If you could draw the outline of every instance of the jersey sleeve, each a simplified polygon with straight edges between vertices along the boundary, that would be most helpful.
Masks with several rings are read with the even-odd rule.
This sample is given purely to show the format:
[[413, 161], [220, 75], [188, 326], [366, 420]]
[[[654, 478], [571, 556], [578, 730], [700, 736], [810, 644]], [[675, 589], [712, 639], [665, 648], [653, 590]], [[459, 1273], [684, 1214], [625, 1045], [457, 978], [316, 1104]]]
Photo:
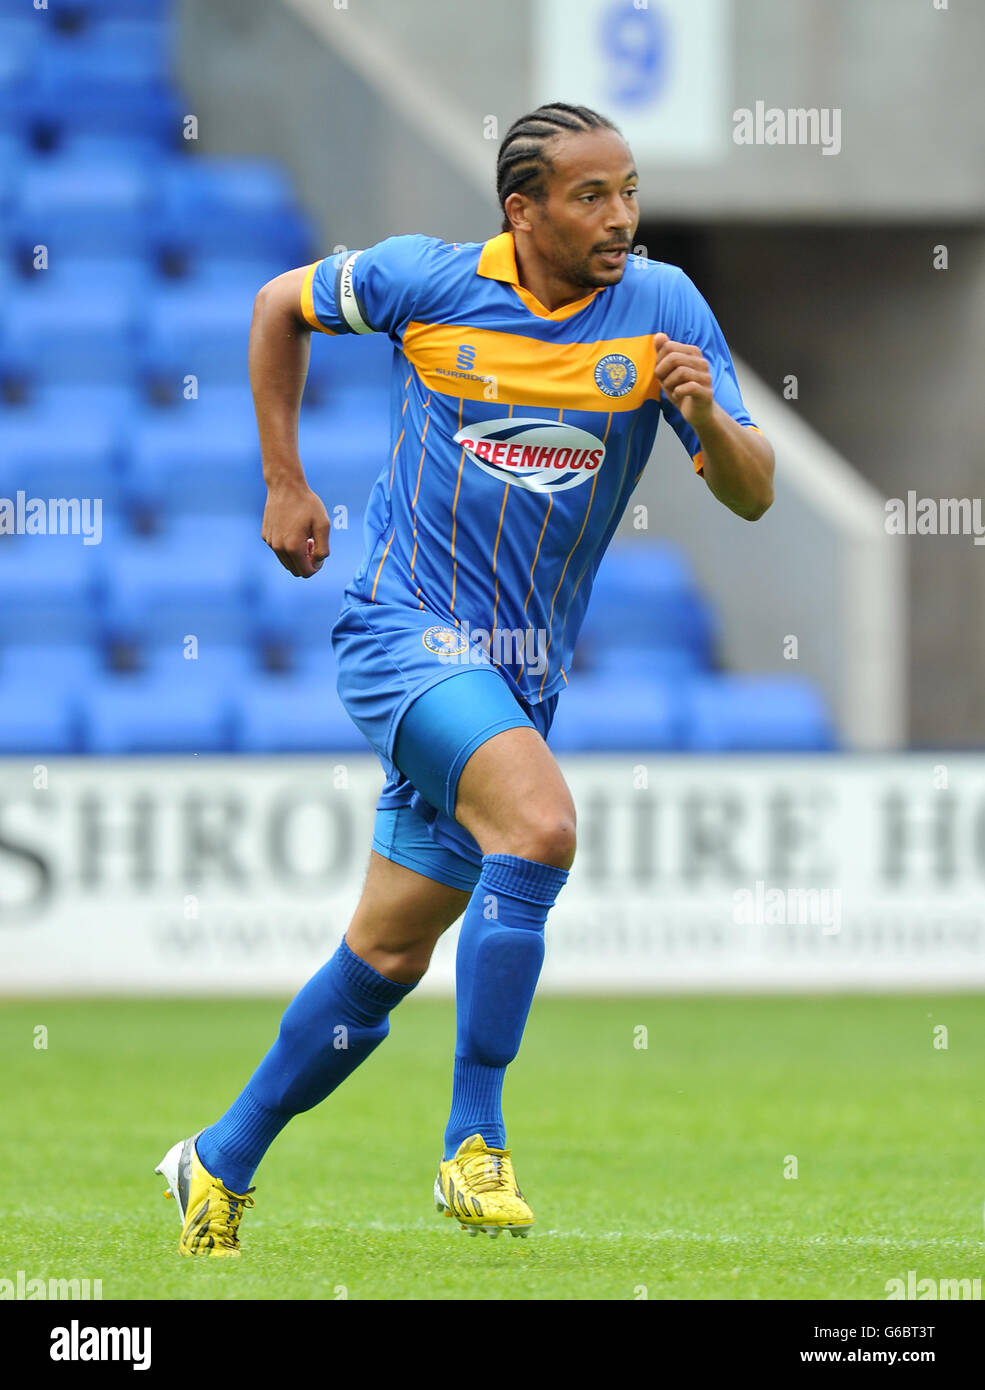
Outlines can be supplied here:
[[431, 238], [415, 235], [392, 237], [364, 250], [343, 250], [309, 266], [302, 285], [301, 312], [312, 328], [331, 334], [384, 332], [396, 338], [413, 315], [416, 303], [427, 281]]
[[[708, 304], [688, 276], [682, 270], [670, 307], [668, 321], [672, 326], [663, 327], [673, 341], [697, 345], [711, 368], [714, 399], [717, 404], [742, 426], [759, 431], [745, 408], [739, 388], [731, 355], [723, 334]], [[704, 468], [700, 439], [678, 410], [665, 395], [660, 399], [663, 413], [692, 459], [696, 472], [700, 474]]]

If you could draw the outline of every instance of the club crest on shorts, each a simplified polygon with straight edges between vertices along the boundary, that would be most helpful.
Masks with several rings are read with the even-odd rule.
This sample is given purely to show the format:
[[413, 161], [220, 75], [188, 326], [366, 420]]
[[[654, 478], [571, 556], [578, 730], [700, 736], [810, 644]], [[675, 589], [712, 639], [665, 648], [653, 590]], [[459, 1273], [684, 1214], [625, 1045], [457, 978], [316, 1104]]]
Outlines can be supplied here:
[[629, 393], [633, 388], [637, 379], [637, 373], [635, 365], [629, 357], [618, 353], [611, 353], [600, 359], [595, 368], [594, 379], [597, 386], [605, 395], [612, 397], [620, 397]]
[[447, 656], [460, 654], [468, 650], [468, 641], [466, 635], [456, 628], [440, 626], [432, 626], [425, 631], [422, 637], [423, 643], [428, 650], [434, 654]]

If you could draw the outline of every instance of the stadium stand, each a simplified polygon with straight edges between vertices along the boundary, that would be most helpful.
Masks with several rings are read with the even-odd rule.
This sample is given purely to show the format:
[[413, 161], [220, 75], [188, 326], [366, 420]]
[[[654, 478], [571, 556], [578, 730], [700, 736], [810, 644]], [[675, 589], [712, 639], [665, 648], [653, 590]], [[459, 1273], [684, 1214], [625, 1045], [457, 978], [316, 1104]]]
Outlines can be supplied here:
[[[364, 500], [387, 449], [389, 343], [382, 335], [342, 342], [316, 338], [302, 422], [302, 448], [311, 481], [333, 514], [332, 559], [315, 583], [300, 585], [280, 568], [258, 536], [264, 496], [245, 354], [253, 296], [272, 275], [315, 258], [318, 244], [283, 170], [273, 161], [199, 154], [185, 138], [180, 95], [171, 75], [172, 15], [169, 0], [68, 0], [44, 12], [0, 0], [0, 497], [100, 499], [99, 544], [85, 545], [81, 536], [0, 535], [0, 753], [342, 752], [366, 747], [337, 700], [329, 634], [345, 584], [359, 563]], [[682, 551], [666, 543], [620, 542], [601, 565], [576, 659], [576, 675], [560, 702], [552, 744], [565, 751], [816, 750], [835, 746], [836, 734], [818, 691], [800, 681], [716, 673], [716, 620]]]

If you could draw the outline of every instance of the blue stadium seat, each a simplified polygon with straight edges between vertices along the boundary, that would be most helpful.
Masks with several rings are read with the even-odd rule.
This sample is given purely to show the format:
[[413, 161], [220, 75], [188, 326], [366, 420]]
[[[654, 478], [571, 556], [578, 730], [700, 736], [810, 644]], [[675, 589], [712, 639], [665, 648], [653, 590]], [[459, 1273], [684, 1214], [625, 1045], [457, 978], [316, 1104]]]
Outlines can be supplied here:
[[834, 728], [824, 698], [816, 687], [803, 678], [741, 675], [725, 675], [693, 681], [688, 699], [687, 748], [697, 752], [817, 752], [833, 750], [837, 745]]
[[178, 284], [194, 288], [199, 292], [231, 292], [252, 301], [265, 284], [289, 268], [277, 257], [250, 259], [245, 258], [232, 260], [225, 256], [193, 256], [188, 262], [184, 278]]
[[64, 687], [45, 687], [32, 677], [9, 680], [0, 676], [0, 754], [28, 756], [55, 754], [71, 754], [80, 751], [78, 704], [76, 697]]
[[195, 286], [176, 284], [172, 286], [160, 286], [146, 306], [145, 335], [143, 347], [145, 369], [150, 377], [181, 380], [187, 375], [193, 374], [214, 384], [237, 384], [248, 380], [247, 351], [253, 303], [253, 296], [232, 294], [221, 291], [200, 292]]
[[293, 213], [296, 206], [296, 196], [292, 181], [281, 164], [267, 159], [202, 154], [189, 157], [172, 157], [161, 170], [160, 185], [164, 213], [181, 221], [213, 214], [218, 215], [233, 214], [246, 221], [257, 214], [270, 212]]
[[587, 613], [578, 641], [579, 653], [591, 665], [594, 653], [607, 645], [682, 647], [691, 652], [698, 666], [711, 665], [717, 634], [715, 615], [696, 587], [685, 552], [668, 544], [628, 541], [614, 541], [599, 564]]
[[159, 682], [189, 682], [201, 689], [235, 687], [258, 674], [260, 670], [259, 653], [253, 643], [235, 643], [207, 640], [199, 643], [195, 657], [185, 656], [185, 645], [181, 642], [151, 645], [141, 649], [141, 673]]
[[158, 131], [134, 129], [111, 130], [66, 128], [61, 131], [57, 147], [58, 156], [69, 160], [90, 161], [112, 161], [143, 162], [146, 168], [156, 174], [157, 166], [170, 150], [170, 142], [163, 141]]
[[94, 600], [98, 575], [98, 546], [84, 546], [80, 536], [17, 535], [0, 537], [0, 644], [35, 641], [42, 632], [51, 642], [94, 642], [98, 635], [98, 625]]
[[146, 41], [146, 35], [139, 24], [126, 26], [120, 34], [111, 29], [106, 33], [99, 24], [77, 34], [56, 36], [41, 47], [36, 80], [42, 89], [59, 95], [70, 104], [76, 96], [95, 91], [112, 94], [125, 103], [133, 92], [151, 86], [162, 86], [169, 76], [165, 56], [159, 44]]
[[181, 644], [187, 634], [195, 636], [201, 644], [249, 641], [253, 633], [250, 572], [254, 561], [249, 541], [260, 547], [258, 524], [237, 524], [233, 518], [195, 518], [193, 525], [174, 525], [164, 535], [118, 544], [102, 556], [105, 599], [103, 614], [107, 631], [115, 639], [132, 643]]
[[6, 681], [21, 684], [34, 683], [39, 692], [53, 689], [76, 693], [105, 672], [104, 652], [98, 644], [88, 644], [71, 641], [55, 642], [45, 640], [44, 633], [36, 633], [33, 640], [0, 646], [0, 691]]
[[[175, 195], [163, 211], [154, 233], [155, 244], [163, 254], [189, 258], [222, 255], [230, 261], [268, 259], [277, 260], [284, 270], [304, 265], [314, 259], [314, 231], [309, 219], [297, 209], [296, 204], [243, 206], [232, 200], [232, 189], [228, 201], [222, 201], [221, 187], [211, 199], [204, 193], [209, 183], [195, 179], [194, 188], [186, 186], [184, 198]], [[190, 170], [197, 160], [188, 162]]]
[[14, 290], [7, 301], [0, 331], [0, 368], [5, 376], [18, 378], [36, 387], [62, 382], [125, 385], [133, 381], [135, 370], [137, 304], [126, 291], [58, 290], [54, 284], [43, 282]]
[[28, 146], [37, 123], [33, 104], [34, 75], [37, 52], [44, 38], [44, 20], [38, 21], [19, 0], [0, 0], [0, 133], [17, 137], [21, 144]]
[[43, 498], [100, 499], [103, 506], [113, 506], [117, 500], [119, 485], [117, 447], [117, 437], [111, 425], [90, 419], [84, 432], [68, 431], [62, 418], [44, 411], [32, 410], [19, 413], [5, 412], [3, 440], [0, 450], [0, 497], [13, 498], [19, 489], [30, 495]]
[[607, 680], [617, 682], [626, 678], [649, 680], [654, 678], [670, 681], [684, 681], [700, 674], [702, 669], [693, 650], [686, 647], [654, 647], [641, 643], [621, 645], [604, 645], [595, 649], [591, 672]]
[[109, 258], [121, 254], [140, 254], [146, 250], [153, 220], [151, 215], [155, 194], [151, 172], [137, 163], [121, 159], [96, 160], [53, 157], [30, 163], [24, 176], [12, 222], [16, 239], [23, 249], [40, 244], [47, 246], [50, 264], [65, 255]]
[[386, 333], [326, 335], [315, 331], [312, 335], [311, 360], [311, 373], [320, 382], [324, 383], [330, 401], [344, 401], [349, 388], [375, 387], [389, 394], [394, 345]]
[[236, 693], [235, 735], [237, 748], [244, 753], [278, 753], [366, 751], [365, 739], [346, 714], [335, 691], [298, 676], [272, 676], [258, 678], [240, 687]]
[[139, 5], [131, 3], [118, 16], [112, 15], [105, 16], [93, 15], [81, 33], [74, 33], [59, 40], [67, 51], [76, 47], [126, 53], [144, 72], [155, 74], [158, 80], [168, 77], [171, 73], [177, 26], [166, 20], [155, 20], [142, 0]]
[[[113, 433], [114, 447], [130, 432], [138, 414], [146, 408], [134, 385], [101, 383], [78, 384], [53, 382], [39, 387], [34, 396], [31, 413], [42, 421], [57, 421], [56, 428], [68, 437], [81, 437], [108, 429]], [[13, 420], [14, 412], [8, 417]]]
[[226, 513], [239, 510], [251, 515], [258, 534], [266, 495], [262, 474], [256, 426], [252, 414], [229, 418], [215, 412], [200, 400], [183, 402], [173, 410], [144, 416], [132, 435], [129, 451], [128, 494], [135, 505], [154, 508], [167, 515]]
[[172, 753], [215, 753], [229, 751], [232, 746], [230, 697], [219, 687], [204, 688], [196, 681], [185, 679], [159, 679], [143, 676], [118, 676], [98, 680], [85, 691], [81, 699], [83, 735], [86, 751], [99, 754]]
[[674, 751], [682, 745], [685, 704], [679, 685], [672, 681], [630, 679], [606, 680], [586, 673], [573, 677], [568, 688], [562, 690], [547, 742], [555, 752], [621, 752]]
[[266, 641], [286, 644], [297, 649], [324, 646], [341, 609], [344, 591], [362, 559], [363, 543], [361, 526], [344, 531], [333, 530], [330, 536], [330, 556], [321, 570], [311, 578], [301, 579], [290, 574], [267, 546], [254, 571], [257, 589], [256, 623], [259, 635]]
[[117, 254], [105, 258], [82, 256], [57, 255], [44, 273], [46, 284], [58, 292], [105, 293], [125, 295], [133, 306], [135, 315], [139, 315], [139, 308], [156, 286], [158, 278], [157, 269], [150, 258], [142, 254]]
[[84, 16], [91, 24], [108, 19], [133, 21], [135, 14], [147, 22], [162, 22], [173, 18], [175, 6], [174, 0], [136, 0], [106, 0], [61, 0], [59, 7], [60, 13]]
[[24, 171], [31, 158], [31, 154], [22, 136], [16, 133], [0, 129], [0, 214], [6, 215], [15, 202], [15, 195], [18, 191], [24, 178]]
[[347, 410], [302, 411], [299, 433], [299, 448], [309, 482], [330, 510], [341, 503], [349, 509], [349, 527], [354, 526], [353, 516], [362, 516], [372, 483], [390, 462], [391, 454], [388, 410], [378, 402], [376, 411], [370, 412], [367, 396], [351, 400]]

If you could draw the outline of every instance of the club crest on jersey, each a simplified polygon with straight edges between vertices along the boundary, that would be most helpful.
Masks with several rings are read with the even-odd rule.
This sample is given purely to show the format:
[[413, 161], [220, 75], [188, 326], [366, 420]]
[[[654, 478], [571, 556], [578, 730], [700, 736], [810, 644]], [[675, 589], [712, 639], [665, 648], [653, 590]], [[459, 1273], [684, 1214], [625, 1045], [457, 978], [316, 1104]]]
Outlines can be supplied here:
[[431, 652], [437, 655], [457, 655], [466, 651], [469, 645], [467, 636], [456, 628], [439, 626], [432, 626], [423, 633], [422, 640], [426, 648]]
[[560, 491], [579, 485], [594, 476], [605, 458], [606, 449], [602, 441], [586, 430], [555, 420], [514, 417], [482, 422], [463, 428], [453, 437], [475, 464], [492, 477], [541, 493]]
[[600, 359], [595, 368], [594, 375], [595, 383], [603, 394], [612, 397], [620, 397], [628, 394], [633, 388], [637, 379], [637, 373], [635, 365], [629, 357], [618, 353], [611, 353]]

